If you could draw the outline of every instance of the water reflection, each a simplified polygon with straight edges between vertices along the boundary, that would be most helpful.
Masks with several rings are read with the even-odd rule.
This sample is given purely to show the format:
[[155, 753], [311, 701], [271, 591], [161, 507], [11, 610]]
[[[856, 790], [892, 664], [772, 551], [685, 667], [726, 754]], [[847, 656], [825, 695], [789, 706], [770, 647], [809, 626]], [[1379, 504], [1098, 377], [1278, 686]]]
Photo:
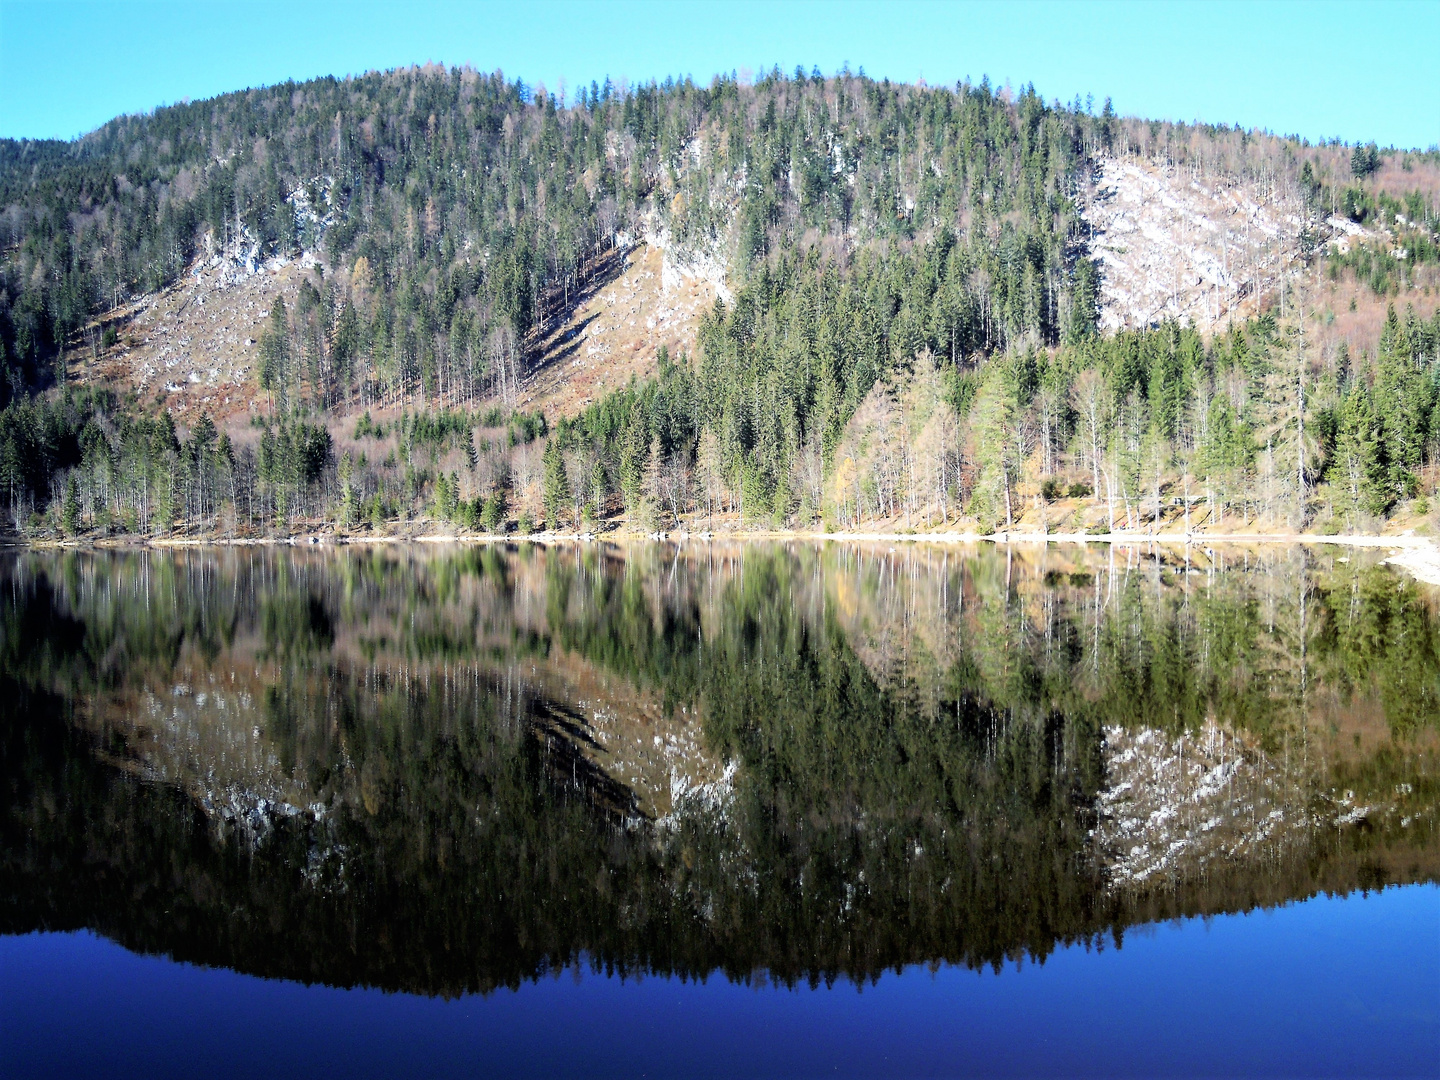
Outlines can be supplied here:
[[90, 928], [135, 949], [282, 978], [450, 995], [513, 985], [579, 961], [600, 971], [812, 983], [870, 979], [912, 963], [990, 965], [1074, 943], [1119, 940], [1129, 926], [1184, 914], [1241, 911], [1315, 893], [1438, 879], [1440, 651], [1434, 594], [1381, 566], [1295, 549], [1198, 553], [1060, 548], [591, 546], [12, 554], [1, 563], [0, 699], [5, 806], [0, 822], [0, 932]]

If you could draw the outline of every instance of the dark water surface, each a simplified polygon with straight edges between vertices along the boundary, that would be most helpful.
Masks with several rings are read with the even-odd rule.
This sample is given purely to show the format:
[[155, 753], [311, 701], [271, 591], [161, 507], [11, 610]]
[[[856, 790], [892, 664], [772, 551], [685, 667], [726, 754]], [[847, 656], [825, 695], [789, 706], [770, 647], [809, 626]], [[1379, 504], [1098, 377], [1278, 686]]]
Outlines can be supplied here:
[[588, 546], [0, 554], [0, 1075], [994, 1075], [1438, 1075], [1440, 1039], [1440, 594], [1364, 557], [1297, 549], [1157, 551], [1026, 547]]

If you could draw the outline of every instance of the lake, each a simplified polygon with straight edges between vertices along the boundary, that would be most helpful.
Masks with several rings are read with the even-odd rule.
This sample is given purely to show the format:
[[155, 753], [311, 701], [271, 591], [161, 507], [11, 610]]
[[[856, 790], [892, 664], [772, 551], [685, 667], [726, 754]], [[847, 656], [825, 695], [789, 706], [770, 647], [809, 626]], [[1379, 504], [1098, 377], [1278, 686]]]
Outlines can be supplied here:
[[1440, 591], [1344, 549], [690, 543], [675, 545], [245, 547], [0, 553], [0, 1075], [1056, 1075], [1436, 1075], [1440, 1051]]

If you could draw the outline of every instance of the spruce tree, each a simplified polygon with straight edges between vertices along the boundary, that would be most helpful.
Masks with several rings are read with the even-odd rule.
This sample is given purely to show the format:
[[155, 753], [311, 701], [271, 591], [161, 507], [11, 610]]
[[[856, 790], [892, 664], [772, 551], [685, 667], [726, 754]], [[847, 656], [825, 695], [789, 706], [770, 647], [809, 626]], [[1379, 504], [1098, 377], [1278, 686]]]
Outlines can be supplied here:
[[562, 517], [571, 500], [571, 491], [559, 438], [551, 438], [547, 443], [542, 458], [542, 493], [546, 517], [550, 528], [558, 531], [562, 526]]
[[1335, 461], [1330, 474], [1341, 489], [1337, 507], [1350, 518], [1353, 528], [1358, 513], [1376, 516], [1383, 514], [1392, 502], [1380, 422], [1375, 413], [1370, 390], [1361, 380], [1352, 384], [1341, 405], [1338, 427]]

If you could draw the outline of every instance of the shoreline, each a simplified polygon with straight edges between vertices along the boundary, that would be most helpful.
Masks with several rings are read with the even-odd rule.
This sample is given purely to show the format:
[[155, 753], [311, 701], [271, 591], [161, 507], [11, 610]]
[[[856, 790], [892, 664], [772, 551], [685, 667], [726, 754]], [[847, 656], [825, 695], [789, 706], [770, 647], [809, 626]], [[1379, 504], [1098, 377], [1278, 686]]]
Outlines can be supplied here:
[[460, 544], [582, 542], [607, 542], [768, 541], [928, 543], [956, 544], [995, 543], [1035, 544], [1039, 543], [1196, 546], [1215, 543], [1306, 544], [1440, 550], [1440, 539], [1401, 533], [1392, 535], [1234, 532], [1151, 533], [1118, 531], [1111, 533], [1039, 532], [1015, 530], [990, 533], [966, 532], [837, 532], [755, 529], [708, 531], [668, 530], [653, 532], [617, 529], [601, 533], [547, 530], [531, 533], [398, 533], [347, 535], [319, 531], [283, 536], [253, 537], [123, 536], [69, 539], [30, 539], [0, 536], [0, 547], [85, 549], [230, 546], [338, 546], [404, 543], [451, 543]]
[[13, 548], [87, 550], [224, 547], [329, 547], [401, 544], [592, 543], [697, 542], [712, 543], [717, 541], [764, 542], [800, 541], [810, 543], [896, 543], [1029, 545], [1046, 544], [1105, 544], [1121, 547], [1206, 547], [1214, 545], [1322, 545], [1361, 548], [1390, 548], [1391, 555], [1383, 560], [1427, 584], [1440, 585], [1440, 545], [1433, 539], [1412, 534], [1384, 535], [1289, 533], [1047, 533], [1014, 531], [985, 534], [970, 532], [908, 533], [751, 530], [714, 532], [673, 531], [650, 533], [617, 530], [609, 533], [543, 532], [523, 535], [434, 533], [369, 535], [301, 534], [296, 536], [247, 538], [134, 537], [70, 540], [0, 539], [0, 547]]

